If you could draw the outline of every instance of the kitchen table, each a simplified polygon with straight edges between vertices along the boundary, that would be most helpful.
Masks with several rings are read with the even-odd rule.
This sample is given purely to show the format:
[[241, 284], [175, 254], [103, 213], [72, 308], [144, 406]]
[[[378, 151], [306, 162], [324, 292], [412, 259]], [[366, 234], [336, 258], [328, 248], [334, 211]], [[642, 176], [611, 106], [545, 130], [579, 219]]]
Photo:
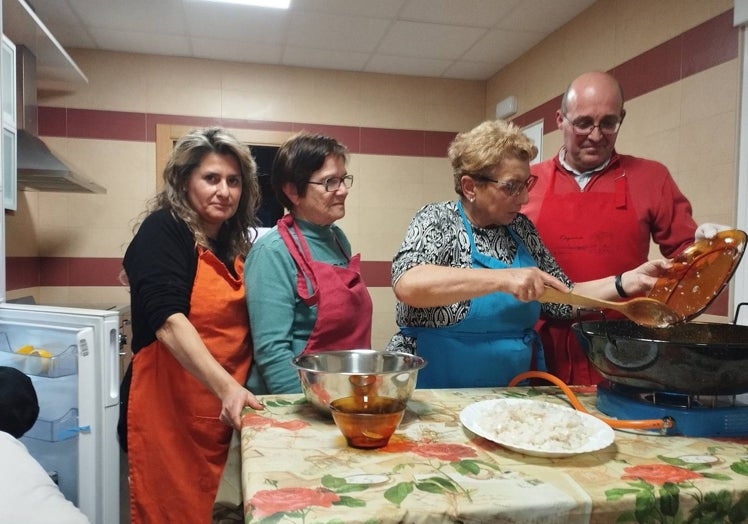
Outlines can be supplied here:
[[[488, 522], [599, 523], [608, 522], [739, 522], [748, 519], [748, 439], [685, 438], [616, 430], [614, 443], [603, 450], [560, 458], [537, 457], [515, 452], [471, 433], [460, 424], [460, 411], [471, 403], [492, 398], [533, 398], [565, 405], [566, 397], [555, 387], [415, 390], [402, 422], [387, 447], [374, 450], [350, 449], [332, 420], [304, 401], [303, 395], [270, 395], [262, 397], [265, 411], [245, 410], [240, 440], [241, 480], [246, 522], [330, 522], [347, 523]], [[595, 388], [577, 389], [579, 400], [594, 413]]]

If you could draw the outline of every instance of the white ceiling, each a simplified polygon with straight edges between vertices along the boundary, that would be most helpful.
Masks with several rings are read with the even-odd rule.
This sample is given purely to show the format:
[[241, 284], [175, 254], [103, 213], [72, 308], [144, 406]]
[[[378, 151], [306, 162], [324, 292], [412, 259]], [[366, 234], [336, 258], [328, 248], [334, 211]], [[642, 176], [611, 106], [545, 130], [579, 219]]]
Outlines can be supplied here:
[[292, 0], [288, 11], [191, 0], [27, 0], [38, 16], [65, 48], [83, 48], [292, 66], [476, 80], [485, 80], [592, 4], [596, 0]]

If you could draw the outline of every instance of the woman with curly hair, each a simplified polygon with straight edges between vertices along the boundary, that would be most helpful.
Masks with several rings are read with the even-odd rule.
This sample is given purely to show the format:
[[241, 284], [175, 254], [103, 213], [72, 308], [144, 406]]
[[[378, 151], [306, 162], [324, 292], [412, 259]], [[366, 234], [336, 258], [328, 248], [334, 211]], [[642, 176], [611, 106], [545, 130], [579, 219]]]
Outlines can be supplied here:
[[154, 198], [124, 257], [123, 265], [131, 295], [133, 359], [123, 385], [120, 436], [128, 452], [132, 523], [178, 522], [210, 523], [212, 508], [226, 459], [233, 430], [240, 428], [240, 414], [245, 405], [259, 410], [263, 406], [244, 386], [253, 355], [244, 294], [243, 263], [250, 246], [250, 233], [260, 201], [255, 164], [248, 147], [221, 128], [193, 130], [178, 141], [163, 173], [164, 189]]
[[[537, 178], [530, 173], [530, 162], [537, 154], [537, 148], [514, 124], [498, 120], [484, 122], [468, 132], [458, 134], [449, 148], [448, 155], [451, 162], [457, 200], [430, 204], [420, 209], [413, 219], [392, 265], [392, 283], [397, 300], [396, 319], [400, 329], [386, 349], [416, 353], [429, 362], [419, 373], [418, 386], [424, 388], [445, 388], [505, 386], [514, 376], [531, 368], [544, 369], [543, 353], [533, 328], [542, 308], [551, 315], [571, 317], [572, 306], [557, 304], [540, 304], [537, 300], [548, 286], [567, 292], [571, 286], [581, 294], [612, 300], [618, 296], [613, 276], [574, 285], [542, 242], [532, 222], [520, 212]], [[646, 262], [625, 274], [631, 295], [648, 291], [668, 264], [666, 260]]]

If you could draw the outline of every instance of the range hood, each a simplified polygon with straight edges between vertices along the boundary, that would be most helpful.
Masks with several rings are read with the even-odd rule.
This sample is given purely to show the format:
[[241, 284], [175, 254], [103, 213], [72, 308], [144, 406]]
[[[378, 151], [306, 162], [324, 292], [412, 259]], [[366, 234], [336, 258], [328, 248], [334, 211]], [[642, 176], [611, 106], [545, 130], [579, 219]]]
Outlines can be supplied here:
[[56, 157], [38, 136], [38, 116], [36, 74], [36, 58], [25, 46], [20, 45], [16, 47], [17, 65], [17, 117], [18, 121], [17, 140], [17, 179], [19, 190], [29, 190], [59, 192], [98, 193], [106, 193], [106, 189], [74, 171]]

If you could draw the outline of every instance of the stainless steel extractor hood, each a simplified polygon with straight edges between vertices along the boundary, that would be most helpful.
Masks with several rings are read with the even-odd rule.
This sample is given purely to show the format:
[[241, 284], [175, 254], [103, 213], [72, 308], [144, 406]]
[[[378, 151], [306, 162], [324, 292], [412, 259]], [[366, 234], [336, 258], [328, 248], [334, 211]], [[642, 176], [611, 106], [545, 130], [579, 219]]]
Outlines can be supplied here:
[[53, 154], [48, 147], [38, 136], [38, 109], [36, 95], [36, 61], [34, 55], [25, 47], [20, 45], [16, 47], [17, 65], [17, 117], [18, 121], [17, 144], [17, 169], [18, 187], [22, 190], [50, 191], [55, 192], [107, 193], [105, 188], [75, 172]]

